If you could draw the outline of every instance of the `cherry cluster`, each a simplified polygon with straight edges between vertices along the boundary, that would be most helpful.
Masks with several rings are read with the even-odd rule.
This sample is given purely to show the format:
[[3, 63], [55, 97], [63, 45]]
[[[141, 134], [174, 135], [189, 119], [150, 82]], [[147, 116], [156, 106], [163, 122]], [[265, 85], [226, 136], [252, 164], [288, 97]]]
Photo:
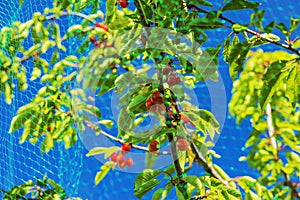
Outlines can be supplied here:
[[[177, 149], [180, 151], [184, 151], [188, 150], [189, 146], [188, 142], [184, 139], [182, 138], [178, 138], [176, 142]], [[157, 140], [153, 140], [149, 142], [148, 149], [150, 153], [157, 153], [159, 150], [159, 142]]]
[[[107, 43], [107, 41], [104, 41], [98, 40], [98, 42], [96, 36], [90, 36], [89, 39], [91, 43], [93, 43], [95, 48], [99, 48], [102, 42], [103, 42], [105, 48], [106, 47], [111, 47], [114, 45], [112, 44]], [[100, 23], [96, 23], [95, 26], [95, 27], [103, 29], [106, 33], [107, 31], [108, 33], [109, 29], [105, 23], [103, 22], [98, 22]]]
[[126, 158], [125, 160], [125, 155], [129, 152], [131, 148], [131, 144], [128, 144], [126, 143], [122, 145], [121, 150], [118, 154], [118, 152], [116, 152], [112, 154], [111, 153], [110, 160], [113, 162], [117, 163], [119, 168], [122, 169], [126, 166], [131, 167], [132, 167], [133, 163], [133, 160], [130, 158]]
[[173, 72], [175, 72], [174, 68], [173, 68], [169, 65], [168, 65], [163, 69], [163, 73], [162, 71], [163, 75], [164, 75], [168, 76], [167, 81], [168, 85], [171, 87], [175, 85], [179, 85], [181, 81], [179, 76], [178, 75]]

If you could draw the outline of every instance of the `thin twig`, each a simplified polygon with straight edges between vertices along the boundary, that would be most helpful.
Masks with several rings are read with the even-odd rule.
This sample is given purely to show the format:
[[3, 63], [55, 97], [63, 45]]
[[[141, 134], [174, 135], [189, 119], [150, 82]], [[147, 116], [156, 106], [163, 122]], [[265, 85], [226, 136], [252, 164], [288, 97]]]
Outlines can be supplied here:
[[[97, 22], [94, 20], [89, 18], [89, 16], [82, 13], [72, 12], [62, 12], [59, 16], [59, 17], [71, 15], [77, 16], [85, 19], [90, 21], [91, 22], [95, 25]], [[45, 21], [53, 20], [57, 18], [57, 15], [51, 15], [46, 17]], [[30, 56], [23, 56], [20, 60], [20, 62], [23, 62], [31, 58], [32, 57], [34, 56], [32, 55]], [[89, 27], [84, 31], [87, 32], [92, 30], [96, 27], [94, 26], [90, 26], [92, 27]], [[69, 38], [64, 38], [60, 39], [60, 42], [62, 42], [68, 39]], [[82, 32], [80, 33], [75, 33], [75, 35], [81, 34]], [[37, 53], [39, 54], [41, 50], [40, 49]]]
[[[102, 130], [96, 125], [88, 121], [85, 121], [86, 125], [92, 129], [96, 131], [109, 139], [117, 142], [121, 144], [125, 144], [126, 143], [125, 141], [110, 134]], [[131, 146], [132, 148], [147, 152], [149, 152], [149, 149], [146, 147], [132, 144]], [[154, 154], [161, 155], [171, 155], [171, 153], [166, 151], [160, 151]]]
[[[97, 22], [89, 17], [89, 16], [82, 13], [74, 12], [63, 12], [59, 15], [60, 17], [63, 16], [72, 15], [80, 17], [85, 19], [91, 22], [95, 25]], [[53, 15], [55, 14], [48, 16], [47, 15], [46, 20], [52, 20], [58, 17], [56, 16], [58, 15]]]
[[[289, 45], [283, 44], [280, 43], [269, 38], [263, 37], [261, 35], [261, 34], [255, 31], [248, 28], [248, 29], [244, 30], [248, 33], [252, 35], [254, 35], [262, 38], [266, 41], [276, 45], [280, 47], [288, 50], [295, 53], [300, 56], [300, 51], [296, 49]], [[221, 14], [219, 17], [219, 18], [224, 20], [232, 25], [237, 24], [234, 21], [226, 17]], [[208, 12], [208, 11], [198, 7], [194, 5], [190, 5], [189, 7], [191, 8], [195, 8], [198, 11], [207, 14]]]

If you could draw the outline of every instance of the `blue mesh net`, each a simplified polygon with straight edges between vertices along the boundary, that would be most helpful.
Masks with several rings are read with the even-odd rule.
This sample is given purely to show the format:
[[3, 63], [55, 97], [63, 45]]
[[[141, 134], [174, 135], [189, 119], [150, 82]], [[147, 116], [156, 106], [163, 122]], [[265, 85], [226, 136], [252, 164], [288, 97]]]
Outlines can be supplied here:
[[[0, 140], [0, 188], [6, 190], [16, 185], [35, 177], [41, 177], [46, 173], [48, 177], [53, 179], [63, 186], [67, 191], [70, 196], [78, 196], [84, 199], [132, 199], [136, 199], [133, 195], [133, 185], [136, 174], [119, 171], [114, 171], [108, 174], [102, 183], [96, 187], [94, 184], [94, 177], [100, 166], [99, 161], [94, 158], [86, 158], [85, 155], [88, 151], [80, 141], [74, 146], [67, 150], [60, 144], [56, 144], [54, 149], [48, 153], [41, 155], [39, 145], [34, 146], [27, 142], [19, 146], [19, 137], [22, 132], [22, 129], [12, 135], [8, 133], [10, 123], [18, 108], [23, 105], [29, 103], [30, 99], [35, 95], [42, 84], [37, 81], [30, 84], [28, 89], [24, 92], [15, 92], [13, 101], [11, 105], [6, 104], [2, 95], [0, 99], [0, 125], [1, 129]], [[232, 177], [244, 175], [257, 176], [257, 173], [243, 162], [238, 162], [239, 157], [246, 154], [246, 150], [243, 146], [251, 130], [250, 123], [246, 121], [237, 127], [234, 120], [227, 114], [226, 120], [220, 137], [214, 149], [218, 153], [223, 156], [215, 162], [222, 166], [227, 173]], [[20, 8], [17, 0], [1, 0], [0, 5], [0, 28], [6, 26], [10, 26], [13, 21], [24, 21], [29, 20], [34, 12], [43, 12], [44, 8], [52, 6], [52, 1], [48, 0], [24, 0], [23, 6]], [[300, 2], [291, 0], [282, 1], [278, 0], [269, 1], [263, 0], [261, 8], [266, 9], [265, 18], [262, 23], [267, 24], [274, 20], [285, 22], [289, 22], [289, 16], [299, 17], [299, 10]], [[229, 102], [232, 83], [229, 77], [228, 66], [222, 62], [219, 65], [219, 70], [223, 78], [227, 97], [227, 103]], [[214, 46], [226, 37], [228, 33], [218, 29], [209, 33], [209, 38], [206, 46], [210, 45]], [[201, 99], [199, 107], [209, 108], [210, 98], [206, 93], [201, 92], [204, 86], [200, 84], [196, 90], [198, 99]], [[248, 11], [239, 11], [241, 12], [228, 13], [227, 17], [235, 19], [240, 24], [246, 23], [249, 15]], [[76, 17], [69, 16], [66, 20], [62, 21], [62, 26], [66, 28], [76, 23]], [[103, 111], [110, 109], [107, 98], [100, 98], [98, 103], [106, 106]], [[76, 45], [76, 40], [70, 40], [67, 46], [70, 54], [74, 53], [72, 45]], [[203, 169], [199, 166], [194, 166], [192, 173], [203, 174]], [[272, 51], [277, 49], [275, 46], [267, 45], [264, 50]], [[33, 65], [30, 59], [25, 65], [30, 72]], [[105, 12], [105, 1], [100, 1], [100, 9]], [[174, 199], [175, 194], [171, 194], [167, 199]], [[220, 6], [222, 2], [220, 0], [215, 3], [216, 6]], [[150, 199], [150, 193], [143, 199]], [[46, 57], [46, 59], [51, 59], [51, 54]], [[25, 41], [26, 45], [30, 45], [29, 41]]]

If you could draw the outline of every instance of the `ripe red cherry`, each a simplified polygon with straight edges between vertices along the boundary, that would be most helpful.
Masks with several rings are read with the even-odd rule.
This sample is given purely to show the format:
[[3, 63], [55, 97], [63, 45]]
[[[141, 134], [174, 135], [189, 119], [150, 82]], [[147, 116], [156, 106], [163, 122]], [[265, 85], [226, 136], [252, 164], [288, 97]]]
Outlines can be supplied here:
[[99, 48], [101, 43], [100, 41], [97, 41], [94, 45], [95, 48]]
[[89, 37], [90, 42], [93, 43], [96, 41], [96, 37], [94, 36], [90, 36], [92, 37]]
[[128, 4], [128, 0], [119, 0], [118, 3], [119, 4], [121, 8], [125, 8], [128, 7], [129, 3]]
[[119, 165], [121, 163], [124, 162], [124, 156], [121, 154], [120, 153], [117, 157], [117, 161]]
[[152, 100], [150, 97], [146, 102], [146, 106], [147, 110], [151, 110], [150, 109], [153, 104]]
[[181, 120], [185, 123], [189, 123], [190, 121], [188, 118], [182, 115], [181, 116]]
[[118, 166], [121, 170], [122, 169], [126, 166], [125, 162], [121, 162], [119, 163], [118, 161]]
[[169, 110], [168, 112], [171, 117], [173, 116], [173, 114], [172, 110]]
[[148, 148], [149, 152], [155, 152], [159, 150], [160, 149], [156, 146], [160, 143], [156, 140], [153, 140], [149, 143]]
[[162, 104], [156, 104], [152, 106], [151, 107], [149, 111], [153, 113], [162, 114], [164, 114], [166, 109], [166, 107]]
[[167, 65], [163, 70], [163, 75], [167, 75], [171, 72], [173, 71], [173, 67], [172, 69], [170, 65]]
[[101, 22], [96, 24], [95, 23], [95, 27], [101, 28], [107, 32], [108, 32], [108, 28], [105, 23]]
[[164, 101], [163, 94], [161, 92], [157, 91], [153, 93], [152, 96], [151, 101], [152, 99], [153, 104], [159, 103], [163, 103]]
[[111, 161], [116, 162], [117, 162], [118, 153], [113, 153], [112, 155], [111, 153], [110, 159]]
[[169, 85], [170, 86], [176, 85], [180, 84], [181, 80], [180, 82], [180, 77], [175, 74], [173, 74], [169, 76], [167, 80], [167, 82]]
[[127, 167], [132, 167], [133, 163], [133, 160], [131, 158], [127, 158], [124, 163], [125, 163], [125, 165], [129, 166]]
[[189, 148], [189, 144], [188, 143], [185, 139], [181, 138], [179, 139], [178, 139], [176, 144], [179, 151], [185, 151]]
[[131, 148], [131, 144], [127, 143], [123, 144], [122, 143], [121, 152], [124, 153], [128, 153], [129, 152]]
[[104, 41], [104, 46], [107, 47], [113, 47], [113, 43], [109, 43], [106, 41]]
[[193, 126], [195, 126], [195, 124], [186, 117], [182, 115], [181, 114], [181, 118], [180, 118], [184, 123], [188, 123]]
[[145, 35], [143, 33], [141, 36], [141, 40], [143, 45], [146, 45], [147, 40]]

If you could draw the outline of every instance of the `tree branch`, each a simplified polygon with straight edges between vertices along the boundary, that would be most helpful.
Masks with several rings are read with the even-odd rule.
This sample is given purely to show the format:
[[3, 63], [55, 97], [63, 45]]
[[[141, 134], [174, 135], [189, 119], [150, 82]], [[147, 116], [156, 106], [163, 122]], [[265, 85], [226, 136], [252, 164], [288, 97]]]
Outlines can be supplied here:
[[208, 164], [206, 160], [202, 154], [203, 153], [199, 152], [196, 146], [192, 141], [191, 143], [191, 148], [194, 154], [197, 161], [204, 169], [204, 170], [210, 174], [215, 178], [222, 182], [225, 186], [229, 186], [229, 185], [228, 181], [224, 180], [212, 166]]
[[[287, 50], [292, 52], [295, 53], [300, 56], [300, 51], [296, 49], [289, 45], [283, 44], [280, 43], [268, 38], [262, 37], [261, 34], [248, 28], [245, 31], [250, 34], [253, 35], [263, 38], [264, 40], [268, 42], [276, 45], [282, 48], [287, 49]], [[226, 17], [221, 14], [219, 17], [219, 18], [224, 20], [232, 25], [236, 24], [235, 22], [230, 19]], [[191, 8], [195, 8], [198, 11], [206, 14], [209, 12], [205, 10], [194, 5], [190, 5], [189, 7]]]
[[[60, 15], [60, 17], [65, 16], [72, 15], [80, 17], [87, 20], [91, 22], [95, 25], [97, 22], [94, 20], [89, 18], [89, 16], [82, 13], [72, 12], [62, 12]], [[53, 20], [57, 18], [57, 15], [53, 15], [55, 14], [48, 16], [47, 16], [45, 20], [46, 21]], [[34, 56], [33, 55], [29, 56], [23, 56], [20, 60], [21, 63], [25, 61], [30, 59], [30, 58]], [[85, 31], [85, 32], [93, 30], [96, 27], [92, 26], [94, 27], [88, 27]], [[68, 39], [69, 38], [63, 38], [59, 41], [62, 42]], [[76, 33], [75, 35], [81, 34], [82, 32], [80, 33]], [[39, 53], [40, 53], [40, 51], [36, 52]]]
[[[113, 136], [106, 132], [100, 129], [101, 128], [92, 123], [88, 121], [85, 121], [86, 125], [90, 128], [96, 131], [109, 139], [117, 142], [121, 144], [125, 144], [126, 142], [123, 140], [114, 136]], [[132, 144], [131, 146], [132, 148], [147, 152], [149, 152], [149, 149], [146, 147]], [[160, 151], [156, 154], [161, 155], [170, 155], [172, 154], [166, 151]]]
[[[276, 139], [274, 136], [275, 130], [273, 125], [272, 112], [271, 104], [269, 102], [266, 107], [267, 124], [268, 126], [268, 135], [270, 139], [270, 142], [273, 148], [276, 149], [277, 154], [278, 152], [278, 148], [277, 144]], [[281, 171], [285, 179], [285, 183], [284, 184], [290, 188], [292, 192], [291, 191], [292, 198], [295, 196], [299, 198], [300, 198], [300, 194], [293, 185], [288, 174], [286, 174], [282, 169]]]

